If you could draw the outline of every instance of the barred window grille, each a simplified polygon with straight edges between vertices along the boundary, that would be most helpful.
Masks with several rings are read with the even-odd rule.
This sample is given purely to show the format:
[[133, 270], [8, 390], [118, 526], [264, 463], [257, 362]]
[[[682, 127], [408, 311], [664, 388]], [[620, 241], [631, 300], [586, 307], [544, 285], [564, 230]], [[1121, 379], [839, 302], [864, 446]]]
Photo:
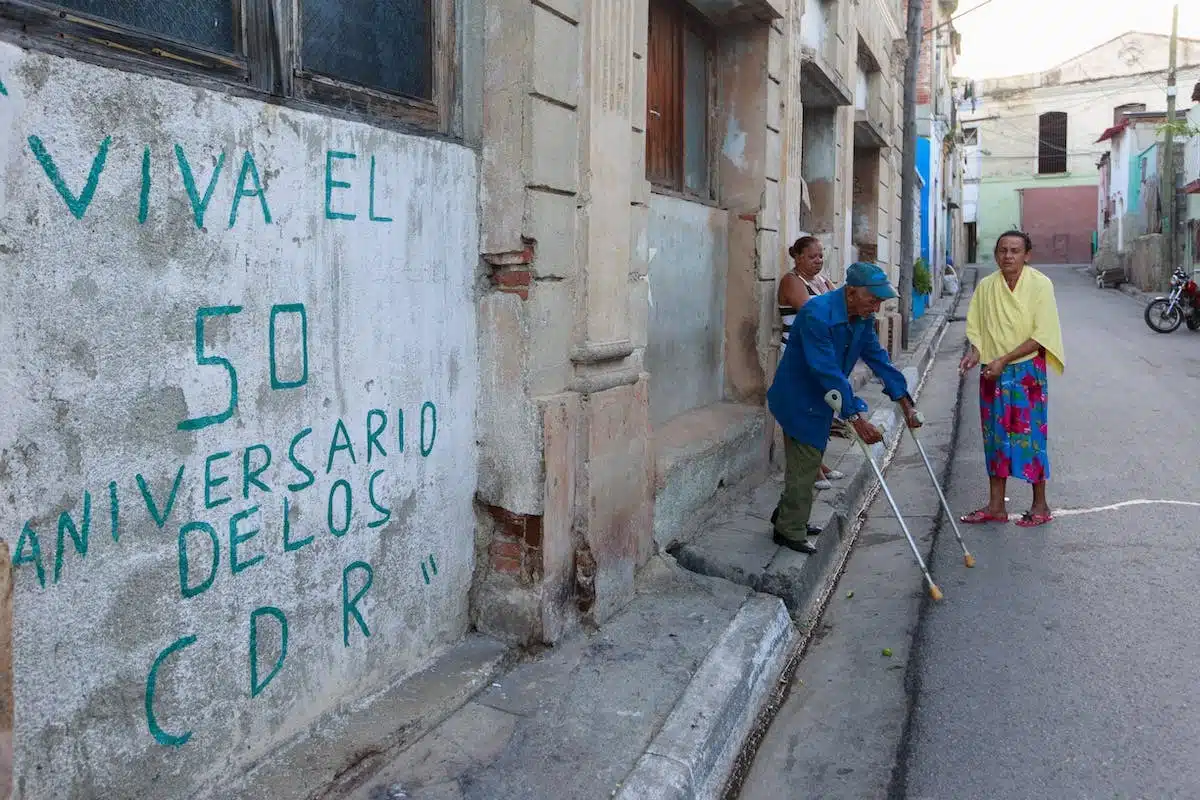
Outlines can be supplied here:
[[1039, 116], [1038, 174], [1059, 174], [1067, 172], [1067, 114], [1063, 112], [1047, 112]]

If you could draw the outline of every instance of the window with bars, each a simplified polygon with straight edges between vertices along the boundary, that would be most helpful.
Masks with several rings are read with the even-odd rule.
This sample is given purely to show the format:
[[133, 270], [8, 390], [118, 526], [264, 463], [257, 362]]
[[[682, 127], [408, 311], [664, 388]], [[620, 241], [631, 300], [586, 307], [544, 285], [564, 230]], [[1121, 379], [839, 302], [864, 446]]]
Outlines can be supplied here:
[[1059, 174], [1067, 172], [1067, 114], [1063, 112], [1047, 112], [1039, 116], [1038, 174]]
[[193, 75], [280, 97], [328, 105], [448, 133], [454, 70], [453, 0], [0, 0], [0, 25], [21, 31], [29, 40], [60, 52], [65, 47], [95, 61], [145, 72], [162, 72], [174, 77]]
[[647, 109], [646, 162], [647, 178], [657, 187], [705, 199], [712, 199], [708, 142], [713, 48], [711, 30], [695, 11], [680, 0], [650, 0], [647, 60]]

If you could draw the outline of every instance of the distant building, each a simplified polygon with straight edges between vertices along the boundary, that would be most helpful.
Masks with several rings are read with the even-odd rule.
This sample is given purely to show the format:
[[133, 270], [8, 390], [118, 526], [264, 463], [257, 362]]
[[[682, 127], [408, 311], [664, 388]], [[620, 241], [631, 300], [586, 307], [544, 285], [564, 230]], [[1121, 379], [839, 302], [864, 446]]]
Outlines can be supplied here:
[[[1109, 148], [1097, 140], [1127, 114], [1165, 107], [1169, 37], [1131, 31], [1046, 71], [977, 82], [972, 95], [960, 104], [968, 176], [976, 165], [979, 183], [968, 177], [964, 203], [976, 209], [964, 216], [969, 235], [975, 231], [980, 260], [990, 260], [995, 238], [1006, 229], [1016, 227], [1029, 232], [1034, 241], [1036, 263], [1090, 263], [1104, 221], [1096, 215], [1101, 176], [1096, 165]], [[1200, 78], [1200, 40], [1180, 39], [1178, 49], [1179, 85], [1189, 86]]]
[[959, 251], [962, 243], [962, 159], [949, 157], [955, 146], [956, 109], [955, 88], [952, 74], [956, 58], [961, 52], [961, 35], [953, 28], [952, 17], [959, 7], [958, 0], [938, 0], [923, 5], [923, 27], [925, 31], [918, 71], [916, 99], [917, 127], [917, 168], [921, 177], [919, 254], [926, 262], [935, 275], [940, 274], [949, 254], [959, 264], [966, 254]]

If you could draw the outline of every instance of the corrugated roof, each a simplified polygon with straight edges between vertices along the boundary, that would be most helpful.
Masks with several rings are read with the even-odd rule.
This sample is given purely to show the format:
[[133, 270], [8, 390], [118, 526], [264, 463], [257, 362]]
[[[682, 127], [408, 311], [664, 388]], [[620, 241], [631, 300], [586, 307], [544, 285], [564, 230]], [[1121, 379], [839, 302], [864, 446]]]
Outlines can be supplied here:
[[1131, 124], [1127, 117], [1119, 123], [1105, 130], [1097, 141], [1097, 143], [1106, 141], [1111, 139], [1124, 130]]

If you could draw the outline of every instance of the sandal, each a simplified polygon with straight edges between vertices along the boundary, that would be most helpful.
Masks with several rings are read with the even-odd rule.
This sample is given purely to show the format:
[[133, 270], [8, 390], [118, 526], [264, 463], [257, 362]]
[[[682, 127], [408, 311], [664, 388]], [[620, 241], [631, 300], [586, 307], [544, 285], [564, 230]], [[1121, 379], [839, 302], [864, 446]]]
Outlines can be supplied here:
[[967, 524], [983, 524], [993, 522], [1009, 522], [1007, 515], [1000, 515], [992, 514], [987, 508], [982, 508], [960, 517], [960, 522]]
[[1031, 512], [1027, 512], [1015, 523], [1018, 527], [1025, 528], [1031, 528], [1040, 526], [1053, 521], [1054, 519], [1053, 514], [1035, 514]]

